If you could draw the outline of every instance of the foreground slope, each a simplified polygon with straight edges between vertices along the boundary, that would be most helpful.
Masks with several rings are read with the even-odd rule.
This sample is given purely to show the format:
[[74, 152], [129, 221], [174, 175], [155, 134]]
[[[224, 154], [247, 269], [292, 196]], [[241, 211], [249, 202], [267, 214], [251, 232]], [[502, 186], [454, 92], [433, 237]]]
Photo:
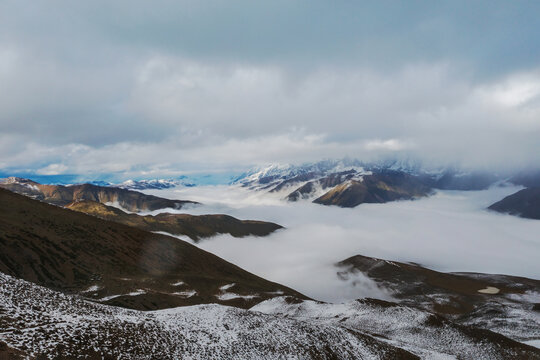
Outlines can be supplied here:
[[78, 297], [61, 294], [0, 273], [0, 340], [28, 355], [34, 356], [45, 354], [50, 357], [63, 359], [84, 358], [96, 359], [109, 358], [140, 359], [274, 359], [292, 358], [313, 359], [418, 359], [414, 355], [365, 334], [345, 328], [315, 324], [219, 305], [202, 305], [155, 311], [143, 312], [87, 302]]
[[220, 303], [243, 307], [248, 307], [265, 299], [282, 294], [302, 295], [283, 286], [262, 279], [214, 255], [176, 238], [148, 232], [37, 201], [0, 188], [0, 271], [30, 281], [58, 290], [82, 293], [89, 298], [110, 304], [139, 309], [157, 309], [183, 305], [206, 303]]
[[113, 187], [108, 187], [89, 184], [72, 185], [68, 186], [58, 185], [43, 185], [33, 181], [14, 177], [0, 180], [0, 187], [21, 194], [55, 205], [64, 206], [74, 201], [83, 200], [88, 200], [106, 204], [115, 204], [129, 211], [137, 212], [142, 211], [151, 211], [166, 208], [170, 208], [179, 209], [188, 204], [197, 204], [196, 202], [180, 200], [172, 200], [144, 194], [139, 192]]
[[324, 326], [332, 325], [371, 334], [377, 338], [382, 339], [395, 346], [409, 351], [425, 359], [534, 359], [540, 359], [540, 350], [509, 339], [499, 334], [473, 327], [456, 324], [440, 316], [415, 308], [395, 303], [372, 299], [362, 299], [342, 304], [328, 304], [308, 300], [292, 302], [284, 298], [276, 298], [261, 303], [250, 309], [264, 313], [294, 319]]
[[354, 278], [356, 272], [360, 272], [374, 281], [381, 287], [390, 291], [392, 296], [403, 304], [420, 308], [437, 313], [462, 324], [476, 325], [489, 329], [518, 340], [527, 340], [540, 339], [540, 281], [520, 277], [500, 275], [471, 273], [444, 273], [428, 269], [417, 264], [392, 261], [357, 255], [336, 264], [341, 268], [338, 274], [340, 278], [347, 281]]
[[525, 189], [519, 191], [504, 198], [488, 207], [488, 209], [495, 211], [532, 219], [540, 219], [540, 187], [533, 187]]
[[161, 231], [176, 235], [185, 235], [196, 241], [201, 238], [214, 236], [221, 233], [228, 233], [235, 237], [241, 237], [250, 235], [265, 236], [283, 227], [275, 223], [251, 220], [240, 220], [230, 216], [221, 214], [203, 215], [196, 216], [187, 214], [179, 214], [161, 213], [155, 216], [149, 215], [143, 216], [136, 214], [129, 214], [119, 209], [92, 201], [84, 200], [67, 204], [66, 208], [102, 218], [149, 231]]
[[0, 273], [0, 339], [11, 348], [31, 356], [43, 354], [53, 358], [68, 359], [80, 358], [101, 359], [106, 358], [155, 359], [419, 359], [540, 359], [540, 350], [524, 345], [488, 331], [454, 324], [437, 316], [420, 310], [397, 304], [367, 299], [341, 304], [328, 304], [285, 297], [271, 299], [261, 303], [249, 310], [245, 310], [219, 305], [201, 305], [154, 311], [137, 311], [88, 302], [78, 296], [66, 295]]

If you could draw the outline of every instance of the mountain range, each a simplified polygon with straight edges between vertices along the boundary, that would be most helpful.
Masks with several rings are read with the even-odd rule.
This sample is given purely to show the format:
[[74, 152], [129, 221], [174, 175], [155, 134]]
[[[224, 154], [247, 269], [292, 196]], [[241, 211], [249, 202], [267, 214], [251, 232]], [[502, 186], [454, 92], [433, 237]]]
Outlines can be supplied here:
[[455, 190], [464, 191], [481, 190], [504, 183], [523, 186], [527, 188], [488, 207], [491, 210], [533, 219], [540, 218], [540, 196], [537, 189], [540, 188], [540, 171], [530, 170], [500, 174], [484, 171], [462, 171], [447, 167], [433, 168], [425, 168], [415, 161], [399, 161], [395, 160], [371, 163], [367, 163], [356, 160], [345, 159], [343, 160], [329, 160], [297, 166], [276, 164], [261, 168], [256, 168], [236, 178], [233, 184], [255, 191], [265, 191], [283, 194], [283, 198], [289, 201], [308, 200], [321, 205], [336, 205], [342, 207], [354, 207], [364, 203], [382, 203], [399, 200], [412, 200], [427, 196], [438, 190]]
[[[0, 329], [0, 355], [15, 358], [40, 357], [75, 358], [260, 358], [279, 359], [285, 356], [312, 359], [354, 359], [358, 358], [405, 359], [452, 357], [482, 359], [540, 359], [540, 350], [517, 341], [537, 338], [540, 321], [538, 304], [531, 300], [540, 291], [537, 280], [487, 274], [441, 273], [416, 265], [358, 256], [337, 263], [336, 275], [343, 279], [361, 272], [389, 290], [397, 303], [367, 298], [340, 304], [332, 304], [311, 300], [297, 291], [254, 275], [216, 256], [181, 240], [92, 216], [0, 189]], [[102, 208], [103, 204], [82, 200], [81, 204]]]
[[28, 179], [9, 177], [0, 181], [0, 187], [14, 192], [28, 196], [41, 201], [60, 206], [65, 206], [73, 201], [88, 200], [106, 204], [114, 204], [128, 211], [136, 212], [143, 211], [151, 211], [166, 208], [180, 209], [187, 205], [196, 205], [197, 203], [192, 201], [178, 200], [172, 200], [115, 187], [108, 187], [89, 184], [82, 184], [65, 186], [63, 185], [43, 185]]

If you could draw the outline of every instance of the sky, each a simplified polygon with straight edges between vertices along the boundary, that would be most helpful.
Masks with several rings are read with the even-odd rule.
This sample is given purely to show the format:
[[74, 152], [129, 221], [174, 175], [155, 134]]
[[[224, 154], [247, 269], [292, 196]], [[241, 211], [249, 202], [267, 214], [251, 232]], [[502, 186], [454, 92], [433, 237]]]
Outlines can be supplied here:
[[[540, 263], [537, 258], [540, 251], [540, 221], [485, 210], [487, 206], [520, 189], [515, 186], [494, 187], [481, 191], [438, 191], [432, 196], [413, 201], [400, 201], [383, 204], [362, 204], [353, 209], [318, 205], [306, 200], [292, 203], [281, 200], [291, 189], [276, 193], [254, 192], [241, 187], [221, 186], [204, 186], [144, 191], [159, 196], [200, 201], [203, 205], [186, 210], [191, 214], [225, 213], [241, 219], [256, 219], [276, 222], [286, 227], [265, 237], [234, 238], [225, 234], [202, 240], [194, 245], [213, 253], [255, 274], [290, 287], [318, 300], [338, 302], [364, 297], [371, 297], [392, 300], [392, 291], [379, 286], [373, 281], [361, 274], [345, 282], [337, 277], [335, 263], [356, 255], [370, 256], [392, 261], [414, 262], [434, 270], [446, 272], [475, 272], [521, 276], [536, 279], [540, 278]], [[166, 212], [182, 212], [186, 211], [170, 209]], [[179, 237], [190, 242], [184, 235]]]
[[236, 172], [267, 163], [298, 163], [346, 157], [368, 160], [384, 157], [413, 157], [428, 162], [468, 167], [521, 168], [540, 162], [540, 4], [536, 1], [414, 1], [330, 2], [314, 0], [238, 1], [32, 1], [1, 0], [0, 5], [0, 173], [32, 173], [39, 176], [70, 174], [117, 174], [121, 177], [149, 178], [194, 173]]

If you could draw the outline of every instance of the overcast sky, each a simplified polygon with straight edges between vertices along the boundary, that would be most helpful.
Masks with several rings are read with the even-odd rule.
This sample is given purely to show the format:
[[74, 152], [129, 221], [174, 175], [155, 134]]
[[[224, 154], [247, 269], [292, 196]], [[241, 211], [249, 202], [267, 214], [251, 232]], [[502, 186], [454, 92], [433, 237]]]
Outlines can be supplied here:
[[409, 156], [429, 161], [479, 167], [526, 166], [540, 161], [540, 1], [375, 1], [371, 2], [295, 0], [255, 1], [33, 1], [1, 0], [0, 5], [0, 171], [28, 171], [40, 174], [85, 174], [116, 173], [147, 177], [171, 175], [187, 172], [236, 171], [250, 166], [275, 162], [295, 163], [347, 156], [367, 160], [378, 157]]

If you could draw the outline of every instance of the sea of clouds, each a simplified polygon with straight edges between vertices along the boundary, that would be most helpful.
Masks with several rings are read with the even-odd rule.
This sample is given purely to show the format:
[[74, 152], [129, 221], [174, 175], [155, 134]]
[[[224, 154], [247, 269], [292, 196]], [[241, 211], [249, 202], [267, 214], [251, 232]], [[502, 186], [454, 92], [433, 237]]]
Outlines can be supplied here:
[[483, 191], [439, 191], [427, 198], [413, 201], [402, 201], [383, 204], [364, 204], [352, 209], [318, 205], [305, 201], [291, 203], [283, 200], [284, 193], [275, 194], [251, 191], [237, 186], [205, 186], [191, 188], [183, 187], [145, 192], [164, 197], [200, 201], [203, 205], [179, 211], [194, 214], [224, 213], [243, 219], [254, 219], [276, 222], [286, 227], [266, 237], [235, 238], [229, 235], [221, 235], [202, 241], [196, 245], [264, 278], [289, 286], [315, 299], [336, 302], [362, 297], [391, 298], [391, 291], [379, 287], [368, 278], [361, 275], [345, 282], [337, 277], [335, 263], [357, 254], [404, 262], [415, 262], [439, 271], [464, 271], [507, 274], [540, 279], [540, 263], [538, 259], [540, 252], [540, 222], [496, 213], [486, 210], [487, 206], [520, 189], [519, 187], [496, 187]]

